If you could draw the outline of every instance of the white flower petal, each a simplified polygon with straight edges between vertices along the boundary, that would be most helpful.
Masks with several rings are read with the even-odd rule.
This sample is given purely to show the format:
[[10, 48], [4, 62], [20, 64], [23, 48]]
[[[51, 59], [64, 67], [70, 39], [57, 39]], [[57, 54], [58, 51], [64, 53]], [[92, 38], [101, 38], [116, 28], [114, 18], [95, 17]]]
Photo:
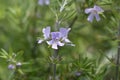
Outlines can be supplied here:
[[39, 44], [43, 42], [44, 41], [40, 39], [38, 42]]
[[56, 43], [60, 46], [64, 46], [64, 43], [62, 43], [59, 41]]
[[57, 44], [55, 43], [53, 43], [52, 46], [53, 49], [58, 49]]
[[45, 3], [47, 5], [51, 4], [50, 3], [50, 0], [46, 0]]
[[65, 39], [66, 44], [67, 43], [68, 43], [72, 42], [68, 39]]
[[47, 41], [48, 46], [49, 45], [52, 45], [53, 43], [53, 41], [51, 40], [49, 41]]

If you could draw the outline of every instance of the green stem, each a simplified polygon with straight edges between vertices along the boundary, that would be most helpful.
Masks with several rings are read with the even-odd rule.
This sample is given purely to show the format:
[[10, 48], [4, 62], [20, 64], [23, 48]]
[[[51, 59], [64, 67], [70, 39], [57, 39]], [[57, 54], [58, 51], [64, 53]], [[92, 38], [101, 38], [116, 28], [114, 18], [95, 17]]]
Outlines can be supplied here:
[[35, 39], [34, 41], [33, 39], [34, 44], [33, 43], [33, 48], [31, 49], [32, 51], [31, 50], [32, 54], [32, 58], [34, 59], [38, 56], [36, 56], [37, 44], [38, 44], [36, 40], [35, 38], [36, 32], [37, 22], [36, 24], [37, 20], [37, 16], [36, 15], [38, 11], [38, 7], [37, 3], [38, 5], [38, 0], [36, 0], [35, 5], [36, 3], [34, 11], [34, 16], [33, 27], [33, 31], [32, 36], [34, 40]]
[[[56, 20], [54, 28], [55, 32], [56, 31], [58, 30], [59, 22], [58, 15], [56, 13]], [[54, 61], [53, 66], [53, 80], [55, 80], [56, 76], [56, 63]], [[56, 50], [55, 48], [54, 51], [53, 57], [55, 57], [53, 59], [55, 60], [57, 58], [58, 54], [58, 49]]]
[[55, 80], [56, 76], [56, 64], [53, 64], [53, 80]]
[[[56, 63], [53, 63], [53, 80], [55, 80], [56, 76]], [[56, 59], [58, 55], [58, 50], [55, 50], [54, 48], [54, 54], [53, 55], [54, 59]]]
[[116, 79], [114, 80], [119, 80], [119, 65], [120, 61], [119, 63], [120, 55], [120, 40], [119, 42], [120, 38], [120, 23], [119, 23], [118, 36], [118, 50], [117, 55], [116, 68]]
[[76, 15], [69, 26], [69, 28], [73, 28], [72, 27], [77, 19], [78, 18], [77, 15]]

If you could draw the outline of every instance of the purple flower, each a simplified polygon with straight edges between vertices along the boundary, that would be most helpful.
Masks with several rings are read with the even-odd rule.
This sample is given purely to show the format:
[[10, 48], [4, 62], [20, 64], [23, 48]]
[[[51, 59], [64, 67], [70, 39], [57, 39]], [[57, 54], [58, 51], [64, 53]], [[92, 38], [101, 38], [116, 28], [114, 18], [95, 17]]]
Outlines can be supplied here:
[[38, 4], [41, 5], [49, 5], [50, 4], [50, 0], [38, 0]]
[[43, 33], [44, 39], [41, 39], [37, 42], [39, 43], [43, 43], [41, 42], [46, 41], [48, 45], [51, 45], [53, 49], [58, 49], [58, 46], [64, 46], [66, 42], [67, 43], [68, 43], [72, 42], [68, 39], [68, 33], [70, 30], [70, 28], [66, 29], [67, 28], [60, 28], [60, 30], [56, 32], [50, 32], [50, 27], [45, 27], [47, 28], [43, 28]]
[[100, 7], [95, 5], [93, 8], [89, 8], [85, 9], [85, 13], [88, 14], [90, 14], [87, 19], [88, 21], [92, 22], [94, 18], [95, 17], [97, 21], [100, 21], [99, 13], [101, 13], [105, 11]]
[[15, 65], [11, 64], [9, 66], [8, 64], [8, 69], [12, 70], [15, 69]]
[[46, 42], [50, 45], [52, 45], [53, 50], [54, 49], [58, 49], [57, 45], [58, 46], [65, 46], [63, 45], [65, 44], [60, 41], [62, 37], [61, 33], [59, 32], [51, 32], [51, 38], [53, 38], [49, 41]]

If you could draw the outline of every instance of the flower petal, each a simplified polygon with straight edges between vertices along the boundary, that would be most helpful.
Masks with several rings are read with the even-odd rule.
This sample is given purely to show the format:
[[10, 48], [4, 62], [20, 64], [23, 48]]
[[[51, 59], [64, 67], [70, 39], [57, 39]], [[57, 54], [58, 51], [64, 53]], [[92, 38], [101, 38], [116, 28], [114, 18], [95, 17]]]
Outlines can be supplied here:
[[95, 14], [92, 14], [92, 13], [88, 16], [87, 20], [91, 22], [93, 21]]
[[44, 5], [44, 0], [38, 0], [38, 4], [40, 5]]
[[57, 45], [62, 46], [64, 46], [64, 43], [62, 43], [59, 41], [58, 40]]
[[57, 44], [55, 43], [53, 43], [52, 46], [53, 49], [58, 49]]
[[49, 40], [51, 41], [47, 41], [48, 46], [49, 45], [52, 45], [53, 44], [53, 40]]
[[48, 5], [50, 4], [50, 0], [45, 0], [45, 4]]
[[64, 41], [67, 43], [68, 43], [72, 42], [70, 40], [66, 38]]
[[53, 40], [57, 40], [61, 38], [61, 33], [59, 32], [51, 32], [51, 35]]
[[70, 28], [66, 29], [68, 28], [60, 28], [61, 37], [63, 37], [67, 38], [68, 34], [68, 32], [72, 29]]
[[94, 8], [86, 8], [85, 11], [86, 14], [91, 13], [93, 9]]
[[100, 7], [95, 5], [94, 8], [98, 13], [103, 12], [105, 11]]
[[40, 39], [38, 42], [39, 44], [43, 42], [44, 41]]
[[95, 14], [95, 17], [97, 21], [100, 21], [100, 18], [98, 14]]
[[50, 37], [50, 27], [45, 27], [47, 28], [43, 28], [42, 32], [44, 33], [44, 38], [47, 39]]

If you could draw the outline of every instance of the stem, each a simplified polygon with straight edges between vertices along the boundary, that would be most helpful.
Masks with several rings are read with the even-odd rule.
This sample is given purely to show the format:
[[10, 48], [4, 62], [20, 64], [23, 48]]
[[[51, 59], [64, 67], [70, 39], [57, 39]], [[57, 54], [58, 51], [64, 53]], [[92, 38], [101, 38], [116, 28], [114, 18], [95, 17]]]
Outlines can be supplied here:
[[34, 15], [33, 28], [33, 32], [32, 36], [35, 40], [33, 40], [34, 44], [33, 43], [32, 54], [33, 59], [35, 59], [37, 57], [36, 54], [37, 47], [37, 43], [36, 39], [34, 37], [36, 34], [36, 30], [37, 24], [36, 26], [37, 22], [36, 24], [37, 18], [37, 16], [36, 16], [38, 9], [38, 5], [37, 4], [38, 0], [36, 0], [36, 4], [35, 2], [36, 5], [34, 11]]
[[[56, 15], [56, 20], [54, 28], [55, 32], [56, 31], [58, 30], [59, 22], [57, 14]], [[56, 63], [53, 63], [53, 80], [55, 80], [56, 76]], [[53, 58], [55, 61], [58, 55], [58, 48], [57, 50], [55, 49], [54, 48]]]
[[37, 46], [38, 42], [37, 41], [33, 43], [35, 44], [34, 45], [32, 49], [32, 56], [34, 60], [37, 56], [36, 55]]
[[[53, 63], [53, 80], [55, 80], [56, 76], [56, 63]], [[54, 59], [56, 59], [58, 55], [58, 50], [55, 50], [54, 48], [54, 54], [53, 55]]]
[[56, 76], [56, 64], [53, 64], [53, 80], [55, 80]]
[[114, 80], [119, 80], [119, 64], [120, 52], [120, 24], [119, 22], [118, 34], [118, 50], [117, 55], [116, 68], [116, 79]]
[[76, 15], [69, 26], [69, 28], [73, 28], [72, 27], [77, 19], [78, 18], [77, 15]]

